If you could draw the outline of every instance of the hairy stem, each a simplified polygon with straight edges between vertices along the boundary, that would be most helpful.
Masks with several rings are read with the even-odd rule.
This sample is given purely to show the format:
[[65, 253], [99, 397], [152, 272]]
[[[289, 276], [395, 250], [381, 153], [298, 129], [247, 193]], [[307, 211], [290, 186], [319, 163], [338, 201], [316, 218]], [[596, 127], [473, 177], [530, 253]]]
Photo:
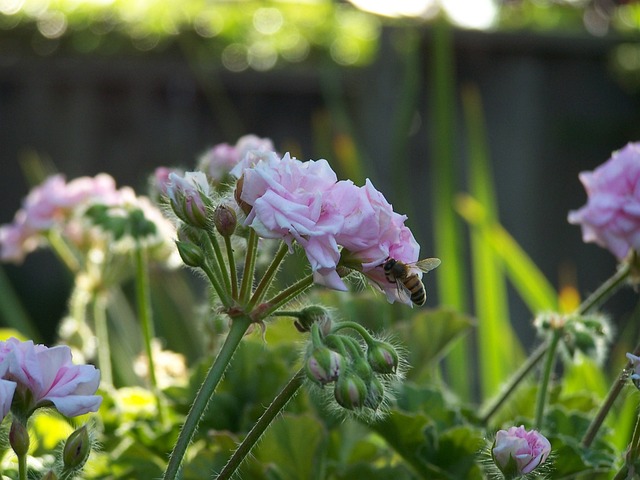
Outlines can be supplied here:
[[93, 302], [93, 315], [95, 332], [99, 347], [97, 352], [98, 356], [98, 364], [100, 368], [101, 382], [108, 386], [113, 386], [113, 375], [112, 371], [110, 343], [108, 329], [107, 306], [107, 296], [106, 292], [98, 292], [94, 295]]
[[235, 451], [221, 472], [213, 478], [220, 480], [227, 480], [231, 478], [237, 469], [278, 414], [283, 410], [287, 403], [291, 400], [303, 383], [304, 375], [303, 368], [295, 374], [287, 384], [274, 399], [261, 416]]
[[546, 359], [543, 370], [543, 374], [539, 386], [536, 407], [535, 421], [534, 425], [537, 430], [541, 430], [544, 415], [544, 411], [548, 397], [547, 393], [552, 371], [555, 363], [556, 353], [562, 334], [562, 329], [558, 328], [553, 331], [551, 340], [546, 353]]
[[251, 323], [251, 319], [247, 316], [240, 316], [233, 319], [231, 328], [223, 345], [198, 392], [184, 423], [175, 446], [170, 456], [163, 480], [175, 480], [188, 446], [191, 441], [209, 401], [230, 362], [233, 355]]
[[294, 284], [284, 290], [267, 302], [268, 308], [260, 313], [260, 319], [266, 318], [281, 307], [303, 292], [313, 284], [313, 275], [308, 275]]
[[224, 237], [225, 242], [225, 246], [227, 254], [231, 279], [231, 294], [233, 299], [238, 300], [238, 282], [236, 266], [233, 248], [231, 242], [229, 235]]
[[257, 251], [258, 237], [256, 233], [253, 229], [249, 229], [249, 237], [247, 243], [247, 247], [241, 287], [240, 292], [240, 301], [243, 305], [248, 301], [253, 285], [253, 281]]
[[288, 252], [288, 247], [285, 242], [281, 242], [280, 246], [276, 254], [256, 288], [253, 295], [250, 300], [247, 309], [250, 310], [259, 303], [267, 292], [270, 285], [282, 261]]

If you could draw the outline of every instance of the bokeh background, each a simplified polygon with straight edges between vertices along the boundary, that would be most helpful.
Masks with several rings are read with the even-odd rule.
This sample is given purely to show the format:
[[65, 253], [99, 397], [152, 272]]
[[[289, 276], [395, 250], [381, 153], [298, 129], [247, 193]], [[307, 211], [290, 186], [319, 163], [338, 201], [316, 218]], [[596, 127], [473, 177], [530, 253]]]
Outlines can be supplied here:
[[[149, 174], [158, 166], [193, 167], [206, 148], [250, 133], [272, 138], [279, 151], [290, 151], [300, 159], [327, 158], [341, 177], [363, 182], [368, 176], [400, 212], [406, 212], [425, 256], [438, 256], [433, 221], [437, 184], [444, 164], [452, 177], [455, 193], [468, 190], [470, 149], [461, 98], [479, 98], [501, 222], [557, 288], [573, 284], [583, 297], [615, 270], [614, 256], [596, 246], [582, 244], [580, 229], [566, 222], [567, 211], [580, 207], [587, 199], [576, 175], [594, 168], [627, 142], [640, 140], [640, 4], [633, 1], [593, 0], [445, 0], [345, 1], [81, 0], [0, 0], [0, 223], [9, 223], [30, 187], [28, 172], [34, 158], [51, 162], [69, 178], [108, 172], [121, 184], [144, 191]], [[44, 334], [51, 336], [65, 309], [72, 279], [49, 251], [31, 254], [21, 266], [2, 265], [3, 272]], [[509, 304], [521, 337], [527, 344], [533, 334], [528, 311], [515, 294]], [[446, 301], [436, 275], [428, 276], [429, 307]], [[461, 278], [459, 289], [465, 296], [470, 283]]]

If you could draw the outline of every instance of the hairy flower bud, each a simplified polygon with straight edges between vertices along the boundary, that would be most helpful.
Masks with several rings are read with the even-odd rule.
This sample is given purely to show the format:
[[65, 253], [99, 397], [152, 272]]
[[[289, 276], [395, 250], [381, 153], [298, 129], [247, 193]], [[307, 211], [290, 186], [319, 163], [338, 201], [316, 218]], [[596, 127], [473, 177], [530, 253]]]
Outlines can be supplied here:
[[367, 395], [367, 386], [364, 380], [351, 370], [347, 370], [339, 376], [336, 382], [334, 393], [336, 401], [343, 407], [350, 410], [358, 409], [364, 406]]
[[372, 376], [367, 387], [367, 392], [364, 403], [365, 406], [373, 410], [377, 410], [380, 406], [384, 398], [384, 388], [378, 377]]
[[374, 372], [387, 374], [395, 373], [399, 360], [398, 354], [393, 346], [385, 342], [377, 341], [370, 345], [367, 351], [367, 359]]
[[9, 442], [14, 452], [19, 456], [25, 456], [28, 452], [30, 443], [29, 434], [27, 428], [21, 421], [14, 419], [11, 425], [9, 435]]
[[224, 237], [230, 237], [234, 232], [237, 224], [237, 220], [235, 211], [227, 205], [222, 204], [217, 206], [215, 210], [214, 209], [213, 220], [214, 224], [218, 232]]
[[174, 173], [169, 174], [170, 183], [167, 187], [167, 195], [174, 213], [182, 220], [188, 224], [198, 228], [208, 228], [209, 222], [207, 210], [211, 202], [209, 196], [210, 188], [205, 175], [201, 172], [186, 172], [183, 177]]
[[180, 256], [185, 265], [193, 267], [198, 267], [202, 266], [204, 262], [204, 258], [202, 250], [194, 244], [189, 242], [185, 242], [177, 240], [176, 245], [177, 249]]
[[548, 440], [541, 434], [535, 430], [526, 431], [524, 426], [520, 426], [498, 431], [493, 446], [491, 450], [493, 459], [496, 465], [502, 472], [507, 479], [513, 479], [529, 473], [545, 462], [551, 450], [551, 446]]
[[302, 309], [298, 314], [297, 319], [294, 323], [294, 325], [299, 332], [308, 332], [313, 324], [317, 324], [320, 330], [323, 335], [328, 335], [331, 329], [332, 323], [331, 315], [329, 313], [325, 308], [317, 305], [312, 305]]
[[305, 370], [308, 377], [314, 382], [322, 386], [332, 382], [339, 378], [339, 376], [344, 368], [344, 358], [338, 353], [326, 347], [315, 347], [305, 364]]
[[87, 460], [91, 450], [91, 444], [87, 427], [85, 425], [74, 431], [67, 439], [63, 452], [63, 456], [64, 470], [75, 470], [81, 468]]

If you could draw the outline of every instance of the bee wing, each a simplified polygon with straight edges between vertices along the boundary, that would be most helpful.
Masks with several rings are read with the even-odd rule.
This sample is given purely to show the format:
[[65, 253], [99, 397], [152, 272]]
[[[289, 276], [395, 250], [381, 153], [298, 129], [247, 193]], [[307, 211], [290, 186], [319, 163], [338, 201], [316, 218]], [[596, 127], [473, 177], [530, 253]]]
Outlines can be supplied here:
[[437, 258], [433, 257], [434, 258], [427, 258], [420, 260], [414, 264], [411, 265], [425, 273], [437, 268], [441, 264], [441, 260]]
[[402, 302], [407, 304], [413, 306], [413, 303], [411, 299], [411, 292], [404, 284], [404, 283], [399, 280], [395, 282], [396, 284], [398, 296], [399, 298]]

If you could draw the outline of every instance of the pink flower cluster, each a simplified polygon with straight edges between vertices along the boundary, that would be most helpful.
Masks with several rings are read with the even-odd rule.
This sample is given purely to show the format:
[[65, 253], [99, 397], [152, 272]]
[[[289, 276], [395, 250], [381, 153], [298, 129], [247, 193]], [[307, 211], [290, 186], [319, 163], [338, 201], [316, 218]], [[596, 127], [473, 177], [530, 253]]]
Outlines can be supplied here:
[[291, 247], [294, 241], [303, 247], [312, 268], [315, 282], [339, 290], [347, 289], [336, 269], [341, 259], [341, 264], [360, 271], [385, 292], [389, 301], [410, 301], [399, 296], [396, 285], [386, 279], [382, 265], [389, 257], [407, 263], [417, 262], [420, 249], [410, 230], [404, 224], [406, 216], [398, 214], [368, 179], [363, 187], [358, 187], [350, 181], [338, 181], [335, 173], [325, 160], [302, 162], [286, 154], [281, 158], [272, 151], [261, 154], [254, 165], [243, 170], [239, 198], [251, 208], [244, 224], [252, 227], [261, 237], [282, 239]]
[[16, 213], [13, 223], [0, 227], [0, 260], [19, 262], [23, 260], [24, 256], [37, 248], [41, 240], [40, 235], [63, 221], [67, 220], [75, 207], [86, 202], [91, 198], [100, 198], [104, 203], [109, 204], [115, 201], [118, 196], [113, 178], [105, 174], [101, 174], [95, 177], [81, 177], [67, 183], [62, 175], [55, 175], [48, 178], [40, 185], [32, 189], [23, 202], [22, 208]]
[[138, 197], [132, 189], [127, 187], [117, 189], [115, 181], [109, 174], [100, 174], [94, 177], [82, 177], [66, 182], [63, 175], [54, 175], [48, 178], [41, 184], [33, 188], [23, 201], [22, 208], [18, 210], [12, 223], [0, 226], [0, 261], [21, 262], [27, 254], [33, 251], [42, 243], [47, 232], [55, 228], [71, 242], [81, 249], [85, 243], [91, 243], [93, 232], [89, 232], [80, 220], [83, 214], [90, 206], [99, 204], [111, 207], [135, 207], [144, 211], [146, 217], [158, 227], [159, 238], [165, 235], [172, 235], [173, 227], [163, 216], [161, 212], [144, 197]]
[[205, 172], [214, 183], [218, 183], [224, 180], [230, 173], [238, 178], [242, 172], [235, 168], [251, 152], [267, 152], [274, 151], [274, 147], [272, 141], [267, 138], [261, 138], [255, 135], [250, 134], [240, 137], [234, 146], [224, 143], [216, 145], [206, 152], [200, 159], [198, 167], [201, 171]]
[[506, 475], [507, 471], [513, 475], [523, 475], [531, 472], [545, 461], [549, 455], [551, 450], [551, 444], [544, 436], [535, 430], [527, 431], [523, 426], [498, 431], [495, 440], [492, 450], [492, 455], [496, 464]]
[[62, 414], [71, 417], [97, 411], [102, 401], [102, 396], [95, 395], [100, 381], [100, 371], [90, 365], [73, 365], [70, 348], [66, 346], [47, 347], [35, 344], [31, 341], [21, 342], [13, 337], [0, 343], [0, 413], [3, 419], [12, 407], [15, 413], [28, 417], [35, 409], [52, 405]]
[[568, 221], [573, 224], [580, 224], [582, 228], [583, 240], [587, 242], [593, 242], [608, 249], [620, 260], [624, 259], [631, 250], [640, 251], [640, 143], [629, 143], [622, 149], [613, 153], [611, 158], [592, 172], [582, 172], [579, 177], [588, 194], [587, 204], [578, 210], [569, 212]]

